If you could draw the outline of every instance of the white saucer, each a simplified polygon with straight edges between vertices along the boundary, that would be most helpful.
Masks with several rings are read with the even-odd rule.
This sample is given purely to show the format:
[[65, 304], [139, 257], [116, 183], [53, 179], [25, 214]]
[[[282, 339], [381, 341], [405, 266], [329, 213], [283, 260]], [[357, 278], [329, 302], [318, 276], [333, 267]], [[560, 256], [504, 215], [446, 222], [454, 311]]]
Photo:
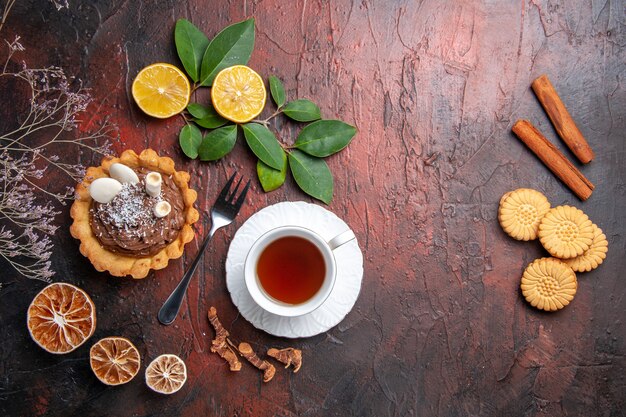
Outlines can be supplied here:
[[334, 251], [337, 265], [337, 277], [333, 290], [325, 303], [313, 312], [299, 317], [281, 317], [265, 311], [254, 302], [247, 289], [244, 279], [244, 264], [249, 249], [260, 236], [271, 229], [281, 226], [292, 225], [309, 228], [328, 240], [349, 229], [348, 225], [333, 213], [320, 206], [303, 202], [282, 202], [265, 208], [254, 214], [239, 228], [230, 245], [226, 262], [226, 283], [233, 302], [239, 310], [242, 316], [259, 329], [276, 336], [291, 338], [309, 337], [325, 332], [339, 323], [350, 312], [359, 295], [363, 273], [363, 257], [356, 239], [345, 244]]

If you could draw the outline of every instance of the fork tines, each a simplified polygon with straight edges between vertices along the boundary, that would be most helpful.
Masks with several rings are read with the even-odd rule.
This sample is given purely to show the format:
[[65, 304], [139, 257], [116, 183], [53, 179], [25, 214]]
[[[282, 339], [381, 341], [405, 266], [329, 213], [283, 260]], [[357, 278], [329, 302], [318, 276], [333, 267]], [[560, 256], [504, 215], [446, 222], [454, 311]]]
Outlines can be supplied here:
[[245, 200], [246, 195], [250, 187], [250, 180], [248, 180], [241, 194], [237, 199], [235, 203], [236, 207], [239, 209], [242, 205]]
[[243, 179], [243, 177], [240, 178], [235, 186], [234, 190], [230, 191], [232, 185], [238, 172], [234, 172], [231, 176], [225, 185], [217, 199], [219, 201], [233, 205], [236, 210], [240, 208], [245, 200], [246, 195], [249, 189], [251, 181], [249, 180], [247, 181], [245, 187], [239, 196], [235, 201], [235, 197], [238, 191]]
[[226, 201], [226, 197], [234, 180], [236, 176], [237, 172], [236, 172], [231, 175], [231, 176], [227, 182], [222, 189], [219, 195], [218, 196], [217, 201], [222, 200]]

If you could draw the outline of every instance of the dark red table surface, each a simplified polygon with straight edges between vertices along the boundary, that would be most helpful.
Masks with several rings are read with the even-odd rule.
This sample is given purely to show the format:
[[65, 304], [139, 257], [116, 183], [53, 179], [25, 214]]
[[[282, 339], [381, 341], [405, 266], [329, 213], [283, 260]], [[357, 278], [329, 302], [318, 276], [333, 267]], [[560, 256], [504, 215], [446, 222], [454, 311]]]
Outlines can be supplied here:
[[[167, 328], [157, 323], [156, 312], [197, 252], [199, 239], [208, 231], [206, 218], [196, 226], [197, 239], [186, 247], [185, 256], [143, 280], [121, 279], [96, 272], [69, 233], [69, 207], [59, 215], [53, 262], [57, 280], [77, 284], [93, 296], [99, 319], [93, 338], [71, 354], [51, 356], [32, 342], [25, 326], [26, 308], [44, 283], [25, 279], [9, 269], [3, 269], [0, 297], [0, 414], [4, 416], [232, 416], [349, 416], [625, 416], [625, 246], [626, 18], [624, 1], [539, 1], [251, 2], [82, 2], [70, 0], [70, 8], [59, 11], [44, 0], [16, 3], [0, 35], [5, 40], [20, 34], [27, 51], [17, 58], [33, 66], [58, 65], [81, 80], [95, 98], [89, 116], [98, 121], [108, 117], [120, 130], [115, 152], [150, 147], [175, 159], [177, 167], [190, 171], [202, 213], [209, 208], [223, 182], [235, 170], [254, 178], [255, 158], [240, 140], [230, 156], [214, 164], [187, 160], [176, 142], [182, 119], [154, 120], [140, 113], [128, 91], [139, 69], [158, 60], [179, 65], [173, 42], [174, 22], [184, 16], [212, 36], [225, 26], [252, 16], [256, 18], [256, 47], [249, 65], [265, 77], [274, 74], [283, 80], [289, 96], [314, 99], [326, 118], [339, 118], [357, 126], [360, 132], [348, 148], [328, 161], [335, 178], [335, 197], [327, 208], [346, 220], [355, 232], [364, 255], [364, 277], [360, 298], [344, 322], [313, 338], [290, 340], [266, 335], [238, 315], [225, 286], [225, 255], [234, 232], [246, 219], [261, 208], [282, 201], [309, 200], [290, 178], [280, 190], [265, 195], [256, 182], [235, 224], [215, 236], [175, 324]], [[519, 186], [537, 188], [555, 204], [572, 204], [584, 210], [608, 235], [609, 256], [599, 270], [579, 275], [578, 292], [571, 305], [556, 314], [542, 313], [527, 305], [518, 288], [524, 266], [544, 253], [539, 244], [514, 241], [503, 233], [496, 218], [500, 195]], [[533, 78], [547, 73], [596, 153], [595, 161], [580, 169], [597, 187], [589, 200], [581, 203], [509, 131], [516, 119], [528, 118], [573, 161], [530, 89]], [[128, 337], [138, 346], [144, 365], [161, 353], [175, 353], [186, 361], [190, 377], [181, 391], [171, 397], [151, 393], [141, 375], [127, 385], [113, 388], [102, 385], [89, 370], [88, 348], [100, 338], [112, 335]], [[257, 371], [246, 365], [239, 374], [229, 372], [225, 363], [209, 350], [213, 333], [205, 316], [210, 305], [216, 306], [223, 322], [238, 341], [248, 341], [261, 353], [271, 346], [302, 348], [305, 362], [298, 374], [279, 369], [273, 381], [264, 385]], [[99, 158], [69, 150], [62, 155], [68, 162], [99, 163]], [[298, 125], [279, 125], [283, 137], [294, 138]], [[16, 91], [1, 91], [4, 115]], [[51, 178], [72, 185], [65, 176]]]

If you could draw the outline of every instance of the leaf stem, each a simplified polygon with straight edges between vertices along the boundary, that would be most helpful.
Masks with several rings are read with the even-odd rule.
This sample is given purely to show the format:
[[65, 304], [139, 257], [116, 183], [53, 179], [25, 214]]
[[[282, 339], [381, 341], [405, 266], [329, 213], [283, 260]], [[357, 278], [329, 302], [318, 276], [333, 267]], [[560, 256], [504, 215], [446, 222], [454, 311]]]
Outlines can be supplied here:
[[190, 94], [194, 94], [196, 91], [197, 90], [201, 87], [202, 87], [202, 85], [197, 83], [194, 83], [191, 89], [191, 90]]
[[274, 113], [267, 118], [260, 122], [266, 125], [270, 122], [269, 121], [279, 115], [282, 111], [281, 107], [279, 107]]
[[267, 119], [263, 120], [259, 119], [254, 119], [249, 122], [250, 123], [258, 123], [264, 125], [266, 127], [268, 127], [269, 123]]

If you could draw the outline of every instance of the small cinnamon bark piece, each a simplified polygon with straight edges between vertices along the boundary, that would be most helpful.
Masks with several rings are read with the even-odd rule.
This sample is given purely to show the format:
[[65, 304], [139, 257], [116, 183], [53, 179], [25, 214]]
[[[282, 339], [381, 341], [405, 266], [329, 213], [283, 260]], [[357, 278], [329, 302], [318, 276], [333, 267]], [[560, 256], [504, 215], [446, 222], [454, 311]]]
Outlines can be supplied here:
[[269, 356], [274, 358], [285, 365], [285, 369], [291, 365], [294, 367], [293, 372], [297, 374], [302, 364], [302, 350], [296, 349], [290, 347], [283, 349], [270, 348], [267, 353]]
[[208, 314], [208, 318], [216, 333], [216, 337], [212, 340], [211, 351], [218, 354], [229, 363], [230, 369], [232, 371], [240, 371], [242, 366], [242, 365], [233, 349], [229, 346], [228, 339], [229, 333], [223, 326], [217, 317], [217, 313], [215, 307], [210, 307]]
[[263, 382], [269, 382], [273, 377], [275, 373], [275, 369], [273, 365], [266, 361], [259, 358], [248, 343], [243, 342], [239, 344], [238, 350], [240, 354], [254, 366], [260, 370], [264, 372], [263, 377]]
[[532, 88], [558, 134], [570, 149], [582, 163], [589, 163], [595, 156], [593, 151], [582, 134], [547, 76], [543, 75], [533, 81]]
[[552, 172], [582, 200], [586, 200], [591, 196], [594, 186], [570, 161], [527, 120], [519, 120], [513, 125], [512, 130], [519, 139], [527, 145]]

